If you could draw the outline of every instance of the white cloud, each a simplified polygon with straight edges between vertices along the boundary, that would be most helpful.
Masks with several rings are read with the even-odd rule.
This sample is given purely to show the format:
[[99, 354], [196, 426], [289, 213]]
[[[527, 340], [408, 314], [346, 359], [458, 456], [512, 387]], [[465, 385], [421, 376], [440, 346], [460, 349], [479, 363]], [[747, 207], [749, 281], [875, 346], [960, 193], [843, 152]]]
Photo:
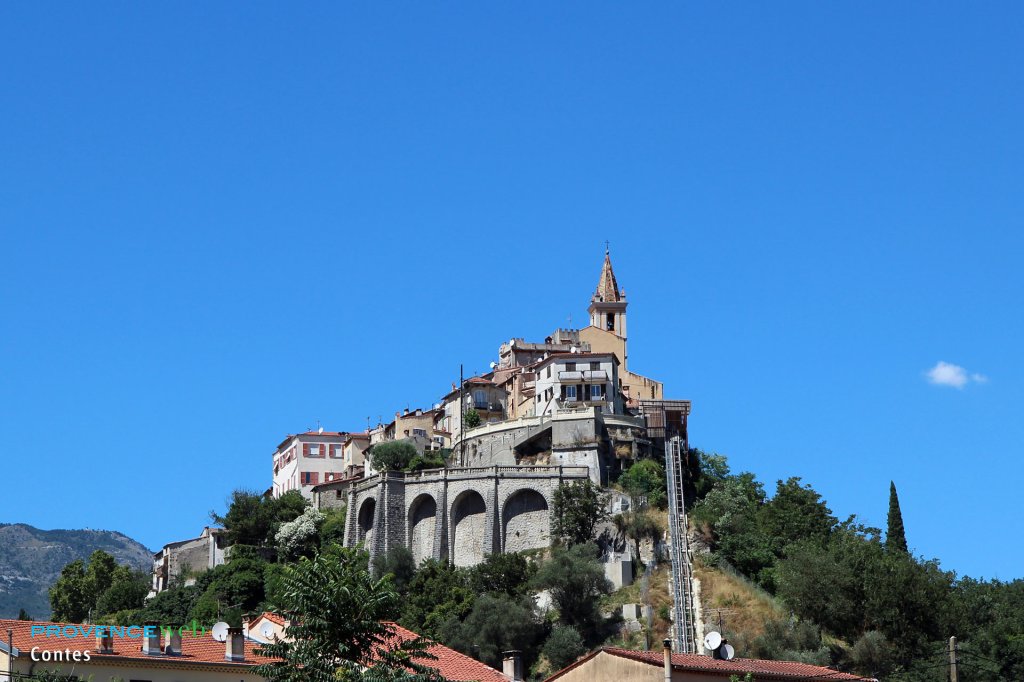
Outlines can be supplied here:
[[961, 389], [969, 383], [984, 383], [988, 381], [987, 377], [979, 373], [969, 373], [964, 367], [943, 361], [939, 361], [935, 366], [926, 372], [926, 376], [931, 384], [945, 386], [949, 386]]

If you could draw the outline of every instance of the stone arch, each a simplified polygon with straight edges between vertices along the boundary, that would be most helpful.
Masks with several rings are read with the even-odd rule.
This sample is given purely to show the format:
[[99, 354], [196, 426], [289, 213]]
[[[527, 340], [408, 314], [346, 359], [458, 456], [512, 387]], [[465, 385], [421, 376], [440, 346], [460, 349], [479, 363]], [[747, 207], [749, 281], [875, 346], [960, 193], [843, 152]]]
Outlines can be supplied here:
[[505, 502], [502, 514], [503, 525], [502, 532], [502, 547], [504, 552], [515, 552], [548, 547], [550, 543], [549, 507], [546, 498], [539, 492], [530, 488], [524, 488], [512, 493]]
[[485, 552], [485, 541], [487, 534], [487, 512], [485, 500], [481, 494], [474, 490], [468, 490], [459, 494], [454, 501], [451, 508], [452, 553], [451, 558], [453, 564], [458, 567], [471, 566], [483, 561]]
[[363, 542], [365, 547], [368, 548], [372, 545], [376, 510], [376, 499], [370, 496], [360, 504], [357, 520], [358, 521], [357, 528], [358, 529], [357, 542]]
[[422, 561], [433, 556], [437, 509], [436, 500], [430, 494], [422, 493], [415, 498], [409, 507], [407, 528], [409, 533], [408, 544], [417, 565]]

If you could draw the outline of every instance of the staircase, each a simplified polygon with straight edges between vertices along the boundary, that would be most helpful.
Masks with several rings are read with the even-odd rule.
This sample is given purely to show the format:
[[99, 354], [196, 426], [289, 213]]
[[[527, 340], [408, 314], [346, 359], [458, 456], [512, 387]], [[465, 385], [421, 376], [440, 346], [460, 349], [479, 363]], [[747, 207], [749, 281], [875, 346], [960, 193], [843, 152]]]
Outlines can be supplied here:
[[693, 599], [692, 560], [688, 540], [687, 518], [685, 509], [683, 479], [684, 469], [682, 459], [684, 453], [682, 437], [674, 436], [666, 440], [666, 471], [669, 502], [669, 521], [673, 603], [673, 629], [674, 651], [681, 653], [700, 653], [696, 639], [696, 629]]

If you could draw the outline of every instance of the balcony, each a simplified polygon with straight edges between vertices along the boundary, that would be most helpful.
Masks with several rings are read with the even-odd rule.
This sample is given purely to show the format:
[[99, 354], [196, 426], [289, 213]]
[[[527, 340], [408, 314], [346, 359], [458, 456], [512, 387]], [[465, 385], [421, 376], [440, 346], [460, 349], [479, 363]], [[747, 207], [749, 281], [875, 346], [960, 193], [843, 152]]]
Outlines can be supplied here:
[[580, 371], [560, 371], [558, 374], [558, 379], [562, 382], [583, 381], [584, 372]]
[[503, 412], [504, 409], [501, 403], [481, 401], [474, 401], [472, 406], [476, 411], [493, 412]]
[[604, 382], [608, 380], [608, 373], [603, 370], [589, 370], [583, 372], [583, 380], [587, 382]]

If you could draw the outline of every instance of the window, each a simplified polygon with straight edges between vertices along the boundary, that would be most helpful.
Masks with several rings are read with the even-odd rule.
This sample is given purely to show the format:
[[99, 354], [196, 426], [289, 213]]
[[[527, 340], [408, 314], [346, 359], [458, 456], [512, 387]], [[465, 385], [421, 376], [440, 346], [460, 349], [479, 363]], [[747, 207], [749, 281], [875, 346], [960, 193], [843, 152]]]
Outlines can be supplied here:
[[551, 369], [550, 364], [546, 369], [546, 378], [550, 378], [551, 376]]
[[307, 457], [321, 457], [321, 446], [318, 444], [310, 444], [306, 443], [308, 444], [304, 444], [304, 455]]
[[606, 318], [606, 329], [609, 331], [615, 331], [615, 317], [614, 313], [607, 313]]
[[576, 385], [569, 385], [564, 387], [564, 398], [569, 401], [573, 401], [577, 400], [577, 389]]
[[571, 372], [576, 371], [576, 363], [574, 362], [567, 362], [566, 365], [566, 369], [565, 371]]
[[597, 400], [601, 399], [603, 392], [603, 385], [599, 384], [592, 384], [590, 387], [590, 396], [591, 400]]
[[422, 429], [414, 428], [412, 431], [413, 436], [421, 436], [425, 438], [427, 435], [426, 430]]
[[592, 371], [596, 371], [600, 370], [600, 362], [590, 362], [590, 370]]
[[317, 485], [319, 476], [318, 472], [302, 472], [302, 485]]

